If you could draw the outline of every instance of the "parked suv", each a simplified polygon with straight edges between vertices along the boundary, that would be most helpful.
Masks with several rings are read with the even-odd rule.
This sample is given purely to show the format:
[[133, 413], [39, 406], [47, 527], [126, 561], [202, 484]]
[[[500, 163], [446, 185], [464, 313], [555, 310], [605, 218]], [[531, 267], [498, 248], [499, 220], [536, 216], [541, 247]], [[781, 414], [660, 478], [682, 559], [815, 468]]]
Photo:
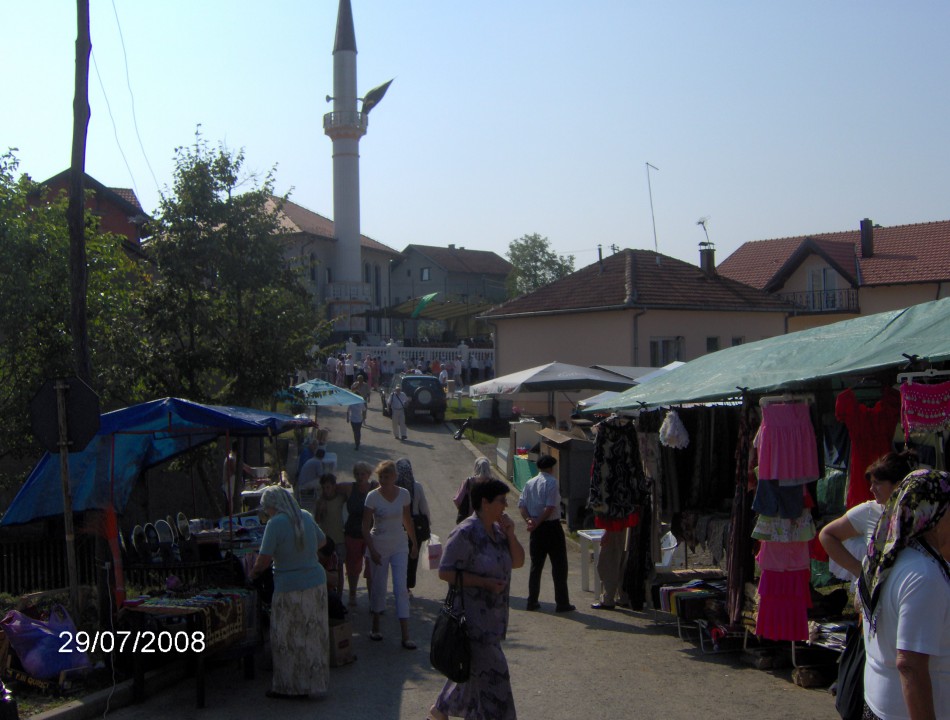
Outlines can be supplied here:
[[392, 415], [389, 400], [395, 388], [400, 387], [409, 399], [406, 409], [406, 417], [409, 421], [417, 414], [429, 414], [435, 422], [441, 422], [445, 416], [447, 402], [445, 393], [438, 379], [430, 375], [406, 374], [397, 374], [392, 379], [389, 386], [383, 395], [383, 414], [388, 417]]

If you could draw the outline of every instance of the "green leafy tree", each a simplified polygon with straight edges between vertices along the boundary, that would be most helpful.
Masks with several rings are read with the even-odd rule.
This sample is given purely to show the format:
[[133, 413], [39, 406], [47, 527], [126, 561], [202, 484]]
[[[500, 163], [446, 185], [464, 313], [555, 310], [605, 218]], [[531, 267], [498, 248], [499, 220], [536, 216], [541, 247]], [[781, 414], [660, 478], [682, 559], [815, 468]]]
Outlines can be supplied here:
[[512, 241], [506, 254], [513, 267], [508, 279], [508, 296], [515, 297], [532, 292], [573, 272], [574, 268], [574, 255], [558, 256], [551, 248], [548, 238], [535, 233]]
[[[309, 366], [308, 353], [328, 331], [327, 324], [318, 321], [307, 292], [284, 261], [278, 238], [279, 219], [269, 201], [273, 194], [274, 172], [270, 171], [261, 183], [243, 173], [244, 153], [209, 148], [199, 134], [193, 147], [177, 148], [173, 187], [160, 204], [157, 231], [146, 248], [157, 263], [157, 273], [143, 295], [142, 306], [150, 341], [144, 369], [150, 389], [160, 395], [175, 394], [194, 400], [252, 405], [267, 402], [296, 368]], [[253, 185], [247, 192], [237, 193], [243, 185]]]
[[[0, 457], [22, 458], [38, 452], [29, 428], [29, 400], [47, 378], [75, 375], [70, 329], [69, 264], [69, 236], [65, 214], [67, 199], [64, 193], [54, 197], [24, 174], [17, 176], [18, 161], [10, 151], [0, 156], [0, 243], [5, 257], [0, 266]], [[122, 237], [98, 232], [96, 217], [87, 213], [87, 253], [88, 273], [87, 316], [94, 389], [99, 395], [102, 408], [106, 411], [140, 398], [143, 386], [132, 369], [140, 341], [134, 298], [143, 274], [122, 248]]]

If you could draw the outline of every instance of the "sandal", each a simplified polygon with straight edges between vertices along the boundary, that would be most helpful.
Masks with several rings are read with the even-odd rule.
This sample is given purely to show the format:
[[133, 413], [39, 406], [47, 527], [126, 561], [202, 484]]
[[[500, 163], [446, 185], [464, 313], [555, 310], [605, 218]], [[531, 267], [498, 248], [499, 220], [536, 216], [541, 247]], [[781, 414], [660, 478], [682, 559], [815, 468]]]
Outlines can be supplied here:
[[409, 650], [413, 650], [417, 649], [417, 645], [414, 641], [410, 639], [405, 639], [407, 640], [402, 640], [402, 648]]
[[380, 641], [384, 638], [380, 632], [374, 632], [376, 631], [369, 633], [369, 638], [374, 641]]

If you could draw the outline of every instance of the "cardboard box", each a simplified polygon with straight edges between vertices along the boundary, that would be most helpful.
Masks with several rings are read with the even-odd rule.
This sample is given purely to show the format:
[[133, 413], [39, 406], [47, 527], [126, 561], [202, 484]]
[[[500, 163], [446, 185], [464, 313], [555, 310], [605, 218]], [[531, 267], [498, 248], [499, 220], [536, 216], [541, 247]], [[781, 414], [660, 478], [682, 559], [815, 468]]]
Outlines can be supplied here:
[[329, 628], [329, 636], [330, 646], [329, 661], [330, 667], [339, 667], [353, 662], [357, 659], [353, 652], [352, 641], [352, 626], [350, 622], [344, 621], [341, 622], [337, 621], [336, 624], [331, 624]]

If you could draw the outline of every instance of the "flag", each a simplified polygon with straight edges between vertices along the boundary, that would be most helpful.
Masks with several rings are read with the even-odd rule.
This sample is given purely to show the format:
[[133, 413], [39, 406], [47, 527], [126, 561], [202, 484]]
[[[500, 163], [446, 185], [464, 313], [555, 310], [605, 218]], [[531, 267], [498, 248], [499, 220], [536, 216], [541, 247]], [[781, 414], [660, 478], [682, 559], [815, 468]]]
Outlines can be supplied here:
[[410, 317], [413, 318], [418, 318], [421, 312], [438, 294], [438, 292], [435, 292], [422, 297], [416, 307], [413, 311]]
[[363, 99], [362, 113], [366, 114], [381, 101], [393, 80], [392, 79], [383, 84], [368, 91]]

